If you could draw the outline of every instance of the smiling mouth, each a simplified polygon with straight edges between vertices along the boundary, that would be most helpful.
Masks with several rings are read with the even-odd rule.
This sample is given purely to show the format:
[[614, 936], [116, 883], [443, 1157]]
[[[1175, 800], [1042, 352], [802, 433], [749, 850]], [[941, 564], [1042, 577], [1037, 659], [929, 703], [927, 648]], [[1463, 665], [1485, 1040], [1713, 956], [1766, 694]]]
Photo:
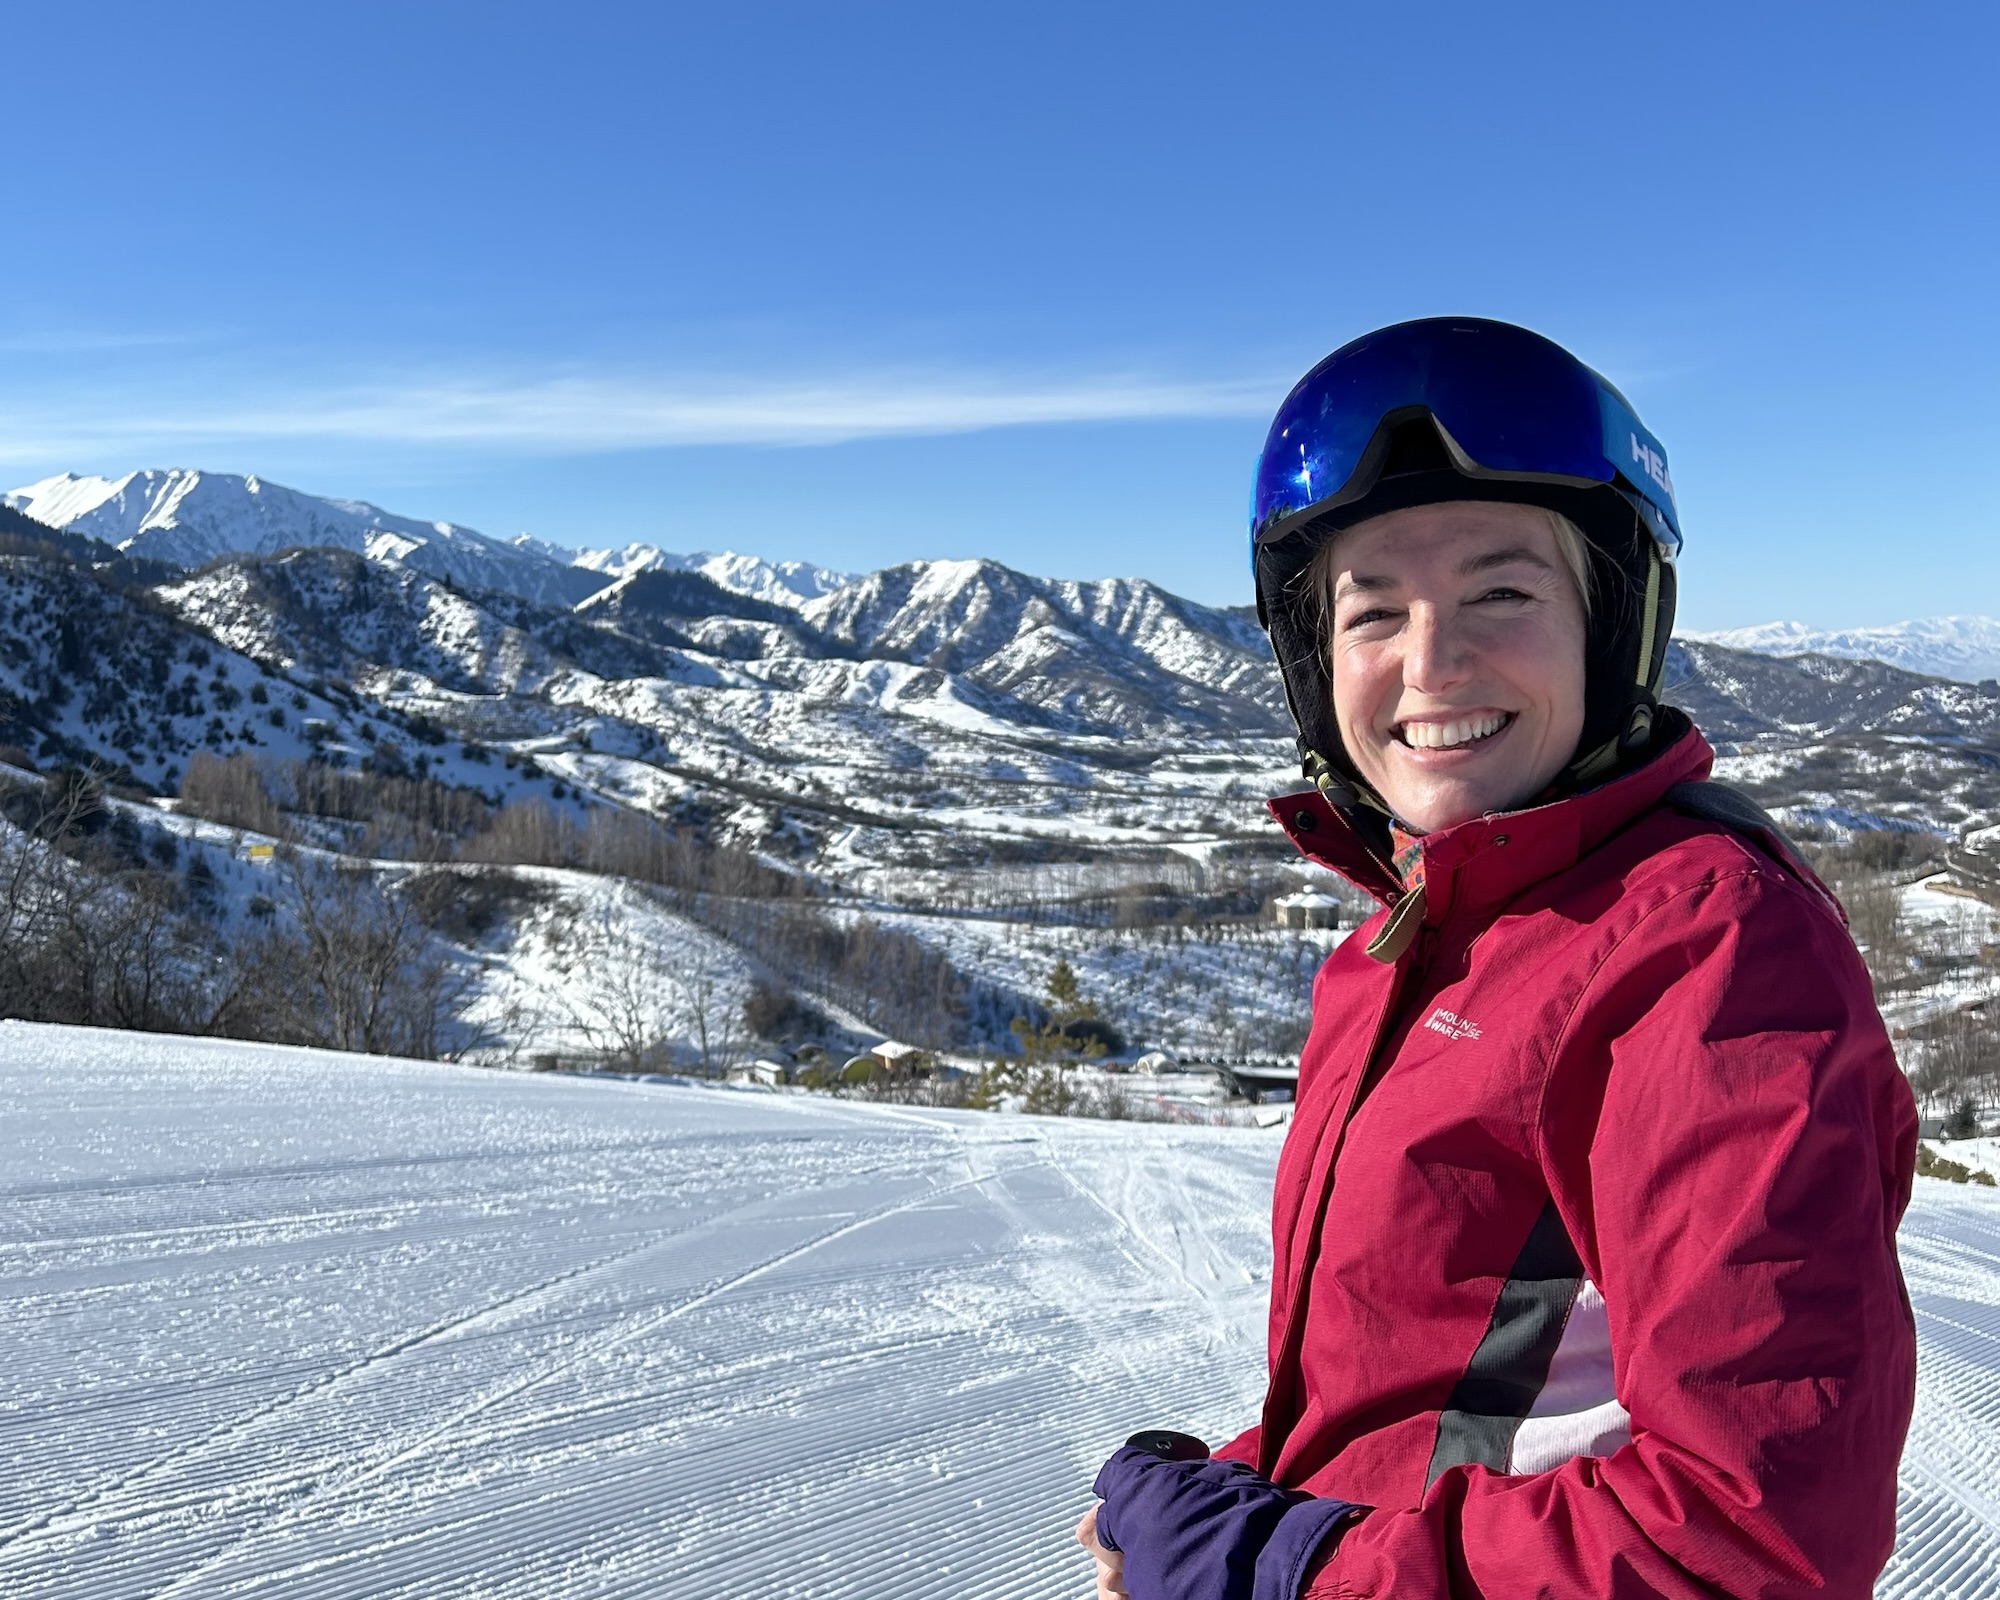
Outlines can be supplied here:
[[1396, 725], [1392, 731], [1397, 741], [1412, 749], [1458, 749], [1477, 744], [1501, 732], [1515, 720], [1516, 712], [1491, 712], [1449, 721], [1417, 721]]

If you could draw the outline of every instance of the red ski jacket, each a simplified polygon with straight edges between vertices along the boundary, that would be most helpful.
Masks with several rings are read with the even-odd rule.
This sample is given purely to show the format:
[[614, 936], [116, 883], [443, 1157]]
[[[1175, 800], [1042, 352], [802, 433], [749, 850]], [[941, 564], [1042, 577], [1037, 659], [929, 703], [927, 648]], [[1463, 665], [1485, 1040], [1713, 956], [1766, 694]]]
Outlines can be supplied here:
[[[1285, 1486], [1372, 1507], [1318, 1560], [1307, 1597], [1427, 1597], [1866, 1596], [1892, 1548], [1898, 1458], [1913, 1402], [1916, 1339], [1894, 1247], [1915, 1157], [1916, 1113], [1837, 902], [1785, 848], [1684, 810], [1666, 791], [1707, 775], [1712, 752], [1691, 727], [1646, 766], [1584, 795], [1443, 830], [1423, 840], [1423, 917], [1400, 954], [1386, 960], [1388, 908], [1336, 948], [1318, 975], [1294, 1121], [1276, 1175], [1269, 1390], [1261, 1424], [1221, 1450]], [[1310, 791], [1271, 804], [1294, 843], [1394, 908], [1403, 889], [1340, 813]]]

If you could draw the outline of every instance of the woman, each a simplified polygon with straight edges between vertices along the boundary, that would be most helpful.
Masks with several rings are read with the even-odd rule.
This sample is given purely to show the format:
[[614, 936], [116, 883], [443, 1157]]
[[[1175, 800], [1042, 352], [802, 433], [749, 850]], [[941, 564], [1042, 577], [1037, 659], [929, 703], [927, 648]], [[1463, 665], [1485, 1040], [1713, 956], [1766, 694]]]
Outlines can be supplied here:
[[1272, 804], [1297, 847], [1381, 900], [1382, 912], [1334, 952], [1318, 976], [1295, 1116], [1277, 1171], [1268, 1391], [1260, 1423], [1215, 1453], [1178, 1434], [1141, 1435], [1107, 1461], [1079, 1536], [1098, 1561], [1099, 1593], [1156, 1600], [1486, 1596], [1865, 1596], [1892, 1548], [1897, 1460], [1913, 1400], [1915, 1334], [1893, 1247], [1915, 1160], [1915, 1113], [1839, 907], [1753, 805], [1706, 779], [1712, 752], [1683, 715], [1658, 703], [1681, 537], [1663, 450], [1611, 385], [1551, 342], [1503, 323], [1439, 318], [1385, 329], [1344, 347], [1307, 375], [1278, 414], [1259, 465], [1252, 528], [1260, 617], [1274, 640], [1312, 789]]

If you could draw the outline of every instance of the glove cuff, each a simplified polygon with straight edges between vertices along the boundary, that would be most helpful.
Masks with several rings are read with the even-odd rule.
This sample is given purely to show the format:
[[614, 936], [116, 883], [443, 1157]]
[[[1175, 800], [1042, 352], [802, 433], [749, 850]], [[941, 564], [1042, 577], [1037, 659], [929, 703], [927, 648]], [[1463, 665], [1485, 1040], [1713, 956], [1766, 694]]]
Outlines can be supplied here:
[[1298, 1600], [1308, 1568], [1331, 1532], [1364, 1509], [1351, 1503], [1333, 1499], [1309, 1499], [1295, 1505], [1284, 1513], [1256, 1558], [1252, 1600]]

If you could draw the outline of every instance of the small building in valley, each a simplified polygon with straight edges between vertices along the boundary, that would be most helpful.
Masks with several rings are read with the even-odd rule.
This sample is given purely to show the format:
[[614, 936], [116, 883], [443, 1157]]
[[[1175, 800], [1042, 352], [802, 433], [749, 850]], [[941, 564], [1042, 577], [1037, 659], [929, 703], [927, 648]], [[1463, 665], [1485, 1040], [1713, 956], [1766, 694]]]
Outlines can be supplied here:
[[926, 1076], [931, 1059], [917, 1047], [894, 1040], [884, 1040], [868, 1049], [866, 1055], [891, 1074], [899, 1076]]
[[1341, 925], [1341, 902], [1335, 897], [1313, 889], [1309, 885], [1292, 894], [1277, 898], [1273, 903], [1274, 919], [1279, 927], [1303, 929], [1338, 929]]

